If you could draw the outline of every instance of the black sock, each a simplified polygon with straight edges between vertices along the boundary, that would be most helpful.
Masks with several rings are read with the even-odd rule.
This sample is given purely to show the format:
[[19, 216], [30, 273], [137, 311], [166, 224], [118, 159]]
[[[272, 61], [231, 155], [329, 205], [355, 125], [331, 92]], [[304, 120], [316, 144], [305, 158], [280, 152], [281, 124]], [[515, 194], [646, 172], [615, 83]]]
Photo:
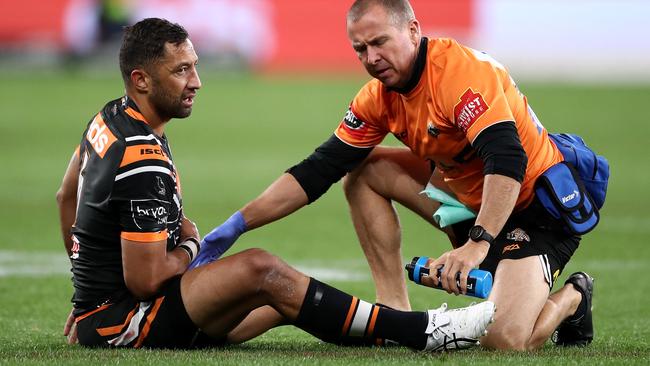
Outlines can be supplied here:
[[389, 339], [415, 349], [424, 349], [427, 337], [424, 332], [428, 322], [428, 315], [424, 312], [405, 312], [382, 308], [359, 299], [311, 278], [307, 292], [300, 311], [294, 323], [298, 327], [327, 342], [339, 344], [365, 343], [358, 341], [365, 339], [369, 342], [373, 342], [379, 339]]

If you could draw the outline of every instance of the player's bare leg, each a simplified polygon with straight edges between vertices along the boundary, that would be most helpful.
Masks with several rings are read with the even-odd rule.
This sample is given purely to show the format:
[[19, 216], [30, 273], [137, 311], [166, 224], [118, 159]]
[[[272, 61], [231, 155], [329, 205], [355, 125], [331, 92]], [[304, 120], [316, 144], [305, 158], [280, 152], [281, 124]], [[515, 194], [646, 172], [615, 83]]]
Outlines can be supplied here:
[[254, 310], [239, 324], [231, 331], [227, 334], [227, 342], [230, 344], [237, 344], [245, 342], [258, 336], [275, 327], [276, 327], [288, 324], [287, 320], [283, 315], [279, 313], [272, 307], [267, 305]]
[[[246, 318], [252, 321], [257, 317], [269, 320], [268, 308], [264, 305], [269, 305], [290, 323], [328, 342], [339, 343], [344, 338], [369, 339], [379, 338], [396, 340], [399, 344], [418, 350], [437, 350], [445, 348], [465, 348], [473, 346], [484, 333], [494, 314], [494, 303], [485, 302], [466, 308], [447, 311], [446, 306], [426, 312], [405, 312], [382, 308], [359, 299], [302, 274], [289, 266], [276, 257], [260, 249], [251, 249], [187, 272], [181, 279], [181, 292], [185, 308], [192, 321], [205, 333], [218, 339], [225, 336]], [[249, 314], [256, 309], [261, 309], [259, 314]]]
[[533, 256], [515, 260], [508, 259], [500, 261], [495, 274], [495, 281], [490, 295], [488, 299], [494, 302], [499, 310], [495, 316], [495, 323], [491, 326], [489, 334], [481, 339], [481, 344], [487, 348], [518, 350], [530, 350], [540, 348], [551, 334], [566, 317], [574, 313], [582, 297], [579, 292], [566, 286], [549, 297], [548, 289], [538, 257]]
[[432, 216], [439, 204], [420, 194], [429, 180], [431, 173], [430, 164], [414, 155], [407, 148], [379, 147], [375, 148], [360, 166], [345, 177], [343, 186], [350, 209], [352, 220], [362, 248], [369, 264], [375, 285], [377, 302], [400, 310], [410, 310], [401, 254], [401, 231], [399, 219], [391, 201], [398, 202], [416, 213], [435, 226]]
[[184, 304], [190, 318], [207, 334], [216, 338], [222, 338], [239, 324], [255, 309], [268, 304], [285, 316], [296, 319], [310, 279], [285, 264], [278, 258], [262, 250], [251, 249], [222, 259], [186, 273], [181, 280], [181, 292]]

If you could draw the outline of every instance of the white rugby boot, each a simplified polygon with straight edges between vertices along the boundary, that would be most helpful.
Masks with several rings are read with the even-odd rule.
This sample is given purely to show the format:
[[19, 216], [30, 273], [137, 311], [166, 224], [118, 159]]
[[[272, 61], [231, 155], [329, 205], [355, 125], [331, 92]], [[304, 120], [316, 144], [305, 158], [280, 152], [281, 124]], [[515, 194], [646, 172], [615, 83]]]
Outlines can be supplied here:
[[479, 338], [487, 334], [487, 327], [493, 321], [493, 317], [496, 310], [495, 304], [489, 300], [484, 302], [463, 308], [453, 309], [447, 310], [447, 305], [445, 302], [439, 309], [428, 310], [429, 322], [425, 332], [428, 336], [424, 352], [435, 352], [469, 348], [479, 344]]

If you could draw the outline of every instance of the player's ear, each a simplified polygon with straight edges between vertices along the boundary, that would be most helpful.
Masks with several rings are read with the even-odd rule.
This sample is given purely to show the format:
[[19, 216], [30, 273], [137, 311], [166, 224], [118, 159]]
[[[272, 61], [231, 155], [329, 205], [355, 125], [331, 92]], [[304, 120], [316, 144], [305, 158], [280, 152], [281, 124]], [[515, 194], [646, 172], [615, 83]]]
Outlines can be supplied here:
[[131, 83], [138, 92], [143, 93], [148, 93], [150, 89], [151, 83], [151, 78], [145, 70], [139, 69], [134, 69], [131, 73], [130, 77]]

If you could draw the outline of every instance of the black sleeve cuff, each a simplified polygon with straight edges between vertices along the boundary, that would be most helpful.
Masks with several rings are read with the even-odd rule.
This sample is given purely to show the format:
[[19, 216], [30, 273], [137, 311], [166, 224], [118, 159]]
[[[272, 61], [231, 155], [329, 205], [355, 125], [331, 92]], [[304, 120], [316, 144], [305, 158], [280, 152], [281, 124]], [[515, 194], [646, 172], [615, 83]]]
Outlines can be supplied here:
[[528, 159], [522, 145], [516, 128], [514, 122], [510, 121], [496, 124], [488, 127], [479, 134], [474, 141], [473, 146], [484, 163], [484, 167], [483, 171], [484, 175], [491, 174], [497, 174], [510, 177], [521, 183], [525, 175]]
[[373, 148], [361, 148], [348, 145], [341, 141], [336, 135], [332, 135], [329, 139], [316, 149], [311, 155], [301, 162], [288, 169], [287, 173], [291, 174], [298, 182], [305, 192], [310, 203], [316, 200], [326, 192], [332, 184], [336, 183], [346, 174], [358, 166], [368, 155]]

